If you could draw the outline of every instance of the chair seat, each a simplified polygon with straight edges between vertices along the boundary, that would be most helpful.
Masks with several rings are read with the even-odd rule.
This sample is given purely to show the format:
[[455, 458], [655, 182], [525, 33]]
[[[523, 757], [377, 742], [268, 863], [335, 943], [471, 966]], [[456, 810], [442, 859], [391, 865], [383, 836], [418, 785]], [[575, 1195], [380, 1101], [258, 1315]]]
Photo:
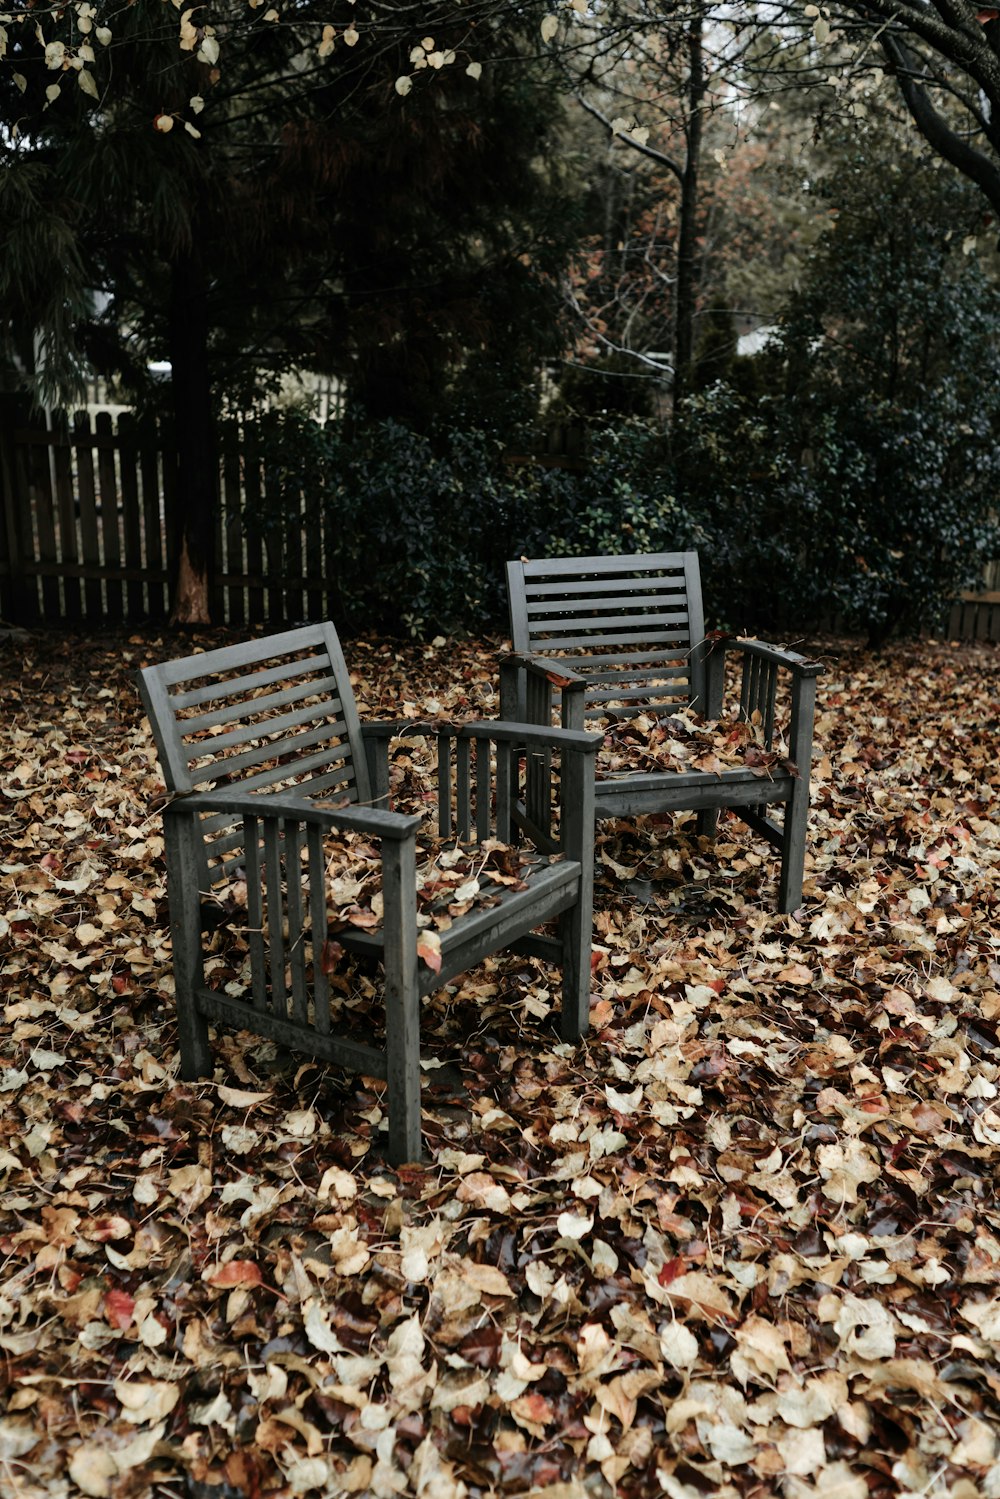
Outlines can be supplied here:
[[[540, 855], [529, 859], [522, 873], [525, 889], [498, 887], [496, 900], [488, 905], [479, 905], [452, 919], [451, 926], [437, 932], [440, 941], [441, 965], [439, 972], [421, 962], [418, 978], [421, 995], [427, 995], [495, 951], [502, 942], [508, 944], [570, 908], [578, 897], [581, 867], [577, 861]], [[385, 945], [382, 929], [367, 930], [349, 926], [334, 931], [335, 940], [352, 953], [380, 958]]]
[[595, 783], [596, 816], [608, 816], [627, 811], [637, 815], [644, 812], [697, 810], [701, 808], [749, 806], [785, 802], [790, 799], [797, 777], [787, 770], [763, 776], [746, 769], [727, 769], [720, 772], [615, 772]]

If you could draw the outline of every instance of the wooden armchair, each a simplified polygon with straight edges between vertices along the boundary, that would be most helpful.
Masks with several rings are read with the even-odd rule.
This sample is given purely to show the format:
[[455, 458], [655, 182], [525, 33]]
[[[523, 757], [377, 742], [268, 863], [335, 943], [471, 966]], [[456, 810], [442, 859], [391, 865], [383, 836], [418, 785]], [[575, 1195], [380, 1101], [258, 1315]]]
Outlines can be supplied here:
[[[389, 746], [394, 733], [415, 732], [413, 722], [360, 724], [337, 633], [328, 622], [146, 668], [136, 678], [172, 799], [164, 813], [168, 890], [183, 1077], [211, 1075], [208, 1020], [223, 1021], [330, 1062], [388, 1081], [389, 1159], [395, 1164], [421, 1155], [419, 1017], [421, 999], [497, 950], [517, 948], [563, 964], [562, 1036], [572, 1041], [588, 1027], [593, 865], [593, 767], [598, 735], [498, 722], [417, 727], [438, 737], [439, 833], [467, 840], [509, 834], [520, 779], [534, 760], [547, 775], [553, 756], [560, 760], [558, 845], [529, 858], [521, 879], [490, 905], [471, 909], [440, 934], [440, 969], [435, 971], [418, 955], [416, 836], [423, 819], [388, 810]], [[338, 929], [335, 940], [349, 951], [371, 954], [383, 964], [386, 1016], [384, 1050], [338, 1033], [322, 956], [328, 936], [326, 870], [330, 844], [347, 832], [381, 841], [383, 916], [380, 930]], [[246, 878], [250, 992], [235, 994], [206, 977], [205, 901], [244, 870]], [[535, 931], [555, 918], [557, 935]]]
[[[778, 905], [786, 913], [801, 905], [815, 699], [815, 680], [823, 668], [795, 653], [760, 642], [725, 635], [705, 636], [697, 552], [513, 561], [506, 566], [513, 653], [501, 661], [501, 717], [523, 719], [539, 725], [552, 723], [555, 695], [562, 726], [580, 731], [588, 720], [629, 718], [689, 707], [710, 721], [722, 717], [726, 655], [738, 655], [741, 669], [738, 716], [758, 731], [764, 751], [777, 745], [780, 679], [787, 682], [785, 732], [788, 755], [761, 774], [750, 768], [603, 774], [599, 756], [594, 808], [598, 817], [695, 810], [700, 833], [713, 834], [720, 808], [730, 808], [782, 853]], [[547, 791], [540, 779], [527, 795], [539, 818]], [[772, 805], [784, 807], [780, 824], [767, 815]]]

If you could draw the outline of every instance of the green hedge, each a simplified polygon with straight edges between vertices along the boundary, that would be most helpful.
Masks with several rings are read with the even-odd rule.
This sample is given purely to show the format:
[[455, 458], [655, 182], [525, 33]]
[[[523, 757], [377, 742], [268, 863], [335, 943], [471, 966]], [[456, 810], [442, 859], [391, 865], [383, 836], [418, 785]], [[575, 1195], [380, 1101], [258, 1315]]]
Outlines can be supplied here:
[[964, 409], [960, 392], [945, 379], [913, 406], [859, 397], [826, 403], [741, 392], [732, 385], [718, 385], [688, 401], [671, 450], [662, 432], [637, 419], [590, 429], [586, 463], [577, 470], [510, 461], [498, 435], [457, 430], [428, 437], [386, 420], [349, 433], [336, 424], [321, 426], [299, 411], [267, 414], [256, 429], [264, 460], [267, 499], [245, 518], [256, 529], [271, 530], [275, 550], [291, 515], [310, 505], [321, 518], [338, 622], [345, 630], [425, 635], [506, 628], [504, 562], [515, 556], [610, 554], [698, 548], [711, 625], [785, 635], [831, 622], [867, 633], [874, 644], [892, 630], [935, 628], [956, 592], [974, 582], [1000, 543], [990, 512], [1000, 476], [991, 412]]
[[639, 552], [691, 544], [696, 533], [671, 495], [670, 470], [660, 434], [637, 423], [593, 432], [588, 464], [580, 472], [508, 460], [501, 438], [481, 431], [449, 431], [428, 438], [392, 421], [375, 422], [350, 434], [334, 423], [321, 426], [299, 411], [263, 415], [255, 430], [267, 478], [266, 499], [248, 512], [247, 523], [279, 538], [290, 514], [312, 505], [322, 514], [337, 600], [338, 621], [348, 630], [382, 630], [420, 635], [441, 631], [503, 629], [506, 621], [504, 562], [519, 555]]

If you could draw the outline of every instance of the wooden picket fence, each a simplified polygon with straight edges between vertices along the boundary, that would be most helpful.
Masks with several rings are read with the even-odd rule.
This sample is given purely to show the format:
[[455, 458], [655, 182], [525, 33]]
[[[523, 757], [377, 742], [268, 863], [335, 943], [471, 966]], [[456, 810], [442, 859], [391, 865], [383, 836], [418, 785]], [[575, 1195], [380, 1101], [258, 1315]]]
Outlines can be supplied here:
[[[0, 492], [4, 522], [0, 537], [0, 619], [15, 624], [69, 623], [110, 624], [164, 619], [169, 612], [176, 551], [176, 467], [170, 432], [151, 421], [139, 422], [130, 413], [80, 413], [42, 427], [26, 420], [22, 409], [12, 420], [0, 402]], [[213, 621], [233, 625], [324, 617], [333, 607], [330, 573], [324, 566], [326, 530], [317, 498], [282, 494], [281, 525], [262, 527], [247, 518], [262, 513], [269, 491], [281, 482], [256, 450], [252, 428], [229, 424], [219, 454], [216, 518], [209, 603]]]
[[[43, 624], [96, 625], [164, 620], [169, 613], [176, 544], [176, 468], [170, 431], [125, 412], [81, 412], [40, 425], [18, 401], [0, 395], [0, 622], [28, 626]], [[209, 603], [213, 621], [223, 625], [278, 623], [336, 616], [340, 612], [330, 556], [332, 516], [324, 515], [319, 497], [282, 491], [280, 505], [266, 503], [282, 482], [258, 451], [251, 424], [226, 426], [219, 458], [215, 536]], [[1000, 563], [993, 563], [984, 579], [984, 590], [955, 605], [939, 633], [945, 637], [1000, 641]], [[280, 524], [261, 526], [253, 520], [267, 511], [281, 516]]]

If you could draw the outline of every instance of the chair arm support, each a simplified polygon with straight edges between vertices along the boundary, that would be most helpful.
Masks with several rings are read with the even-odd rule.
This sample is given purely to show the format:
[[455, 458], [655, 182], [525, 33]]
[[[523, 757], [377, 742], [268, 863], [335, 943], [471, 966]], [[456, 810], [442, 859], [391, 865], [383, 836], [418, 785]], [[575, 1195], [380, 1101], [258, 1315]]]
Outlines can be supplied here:
[[503, 720], [547, 724], [551, 722], [553, 691], [559, 693], [559, 717], [563, 728], [579, 731], [583, 728], [585, 709], [584, 696], [588, 681], [560, 658], [554, 659], [528, 653], [510, 653], [500, 658], [500, 709]]
[[[743, 657], [744, 691], [741, 695], [741, 706], [749, 712], [755, 707], [760, 707], [767, 726], [767, 735], [773, 722], [775, 682], [778, 670], [787, 670], [792, 678], [793, 694], [797, 700], [803, 696], [813, 701], [815, 692], [815, 680], [824, 670], [823, 666], [796, 653], [764, 642], [723, 634], [706, 636], [704, 716], [712, 721], [722, 717], [726, 654], [730, 651], [737, 652]], [[802, 715], [795, 711], [793, 733], [797, 730]]]
[[433, 720], [400, 719], [398, 720], [373, 720], [361, 724], [361, 734], [364, 739], [369, 739], [387, 741], [393, 738], [402, 738], [425, 734], [436, 726]]
[[457, 736], [481, 739], [492, 739], [499, 742], [513, 743], [527, 747], [575, 750], [594, 755], [603, 742], [603, 734], [501, 720], [484, 720], [452, 725]]
[[289, 819], [329, 829], [360, 832], [397, 842], [412, 839], [423, 822], [422, 817], [404, 815], [368, 807], [328, 808], [295, 794], [250, 794], [221, 790], [194, 793], [178, 796], [163, 811], [166, 820], [197, 819], [201, 813], [219, 812], [244, 817]]
[[374, 720], [361, 725], [361, 733], [369, 775], [372, 803], [376, 806], [388, 808], [390, 796], [389, 773], [389, 744], [392, 739], [421, 735], [431, 730], [431, 726], [421, 720]]
[[386, 740], [395, 737], [408, 737], [446, 732], [458, 737], [489, 738], [526, 744], [542, 743], [552, 748], [570, 747], [594, 752], [604, 738], [601, 734], [543, 726], [510, 720], [460, 720], [433, 719], [425, 720], [380, 721], [362, 725], [362, 736]]

